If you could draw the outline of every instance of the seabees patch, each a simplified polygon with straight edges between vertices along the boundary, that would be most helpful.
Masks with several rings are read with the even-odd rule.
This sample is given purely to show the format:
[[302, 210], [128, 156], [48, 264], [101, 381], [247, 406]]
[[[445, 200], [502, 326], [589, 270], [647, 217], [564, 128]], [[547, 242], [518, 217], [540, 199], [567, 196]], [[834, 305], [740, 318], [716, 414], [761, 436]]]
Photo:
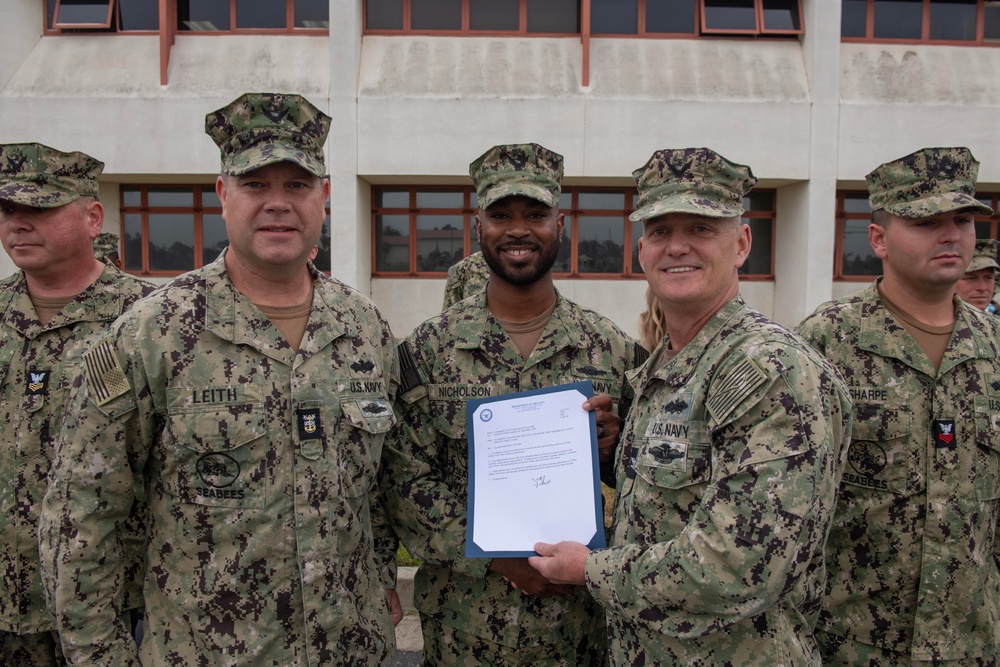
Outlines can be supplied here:
[[130, 386], [110, 340], [104, 340], [83, 355], [88, 386], [92, 396], [97, 405], [103, 405], [123, 394], [129, 390]]

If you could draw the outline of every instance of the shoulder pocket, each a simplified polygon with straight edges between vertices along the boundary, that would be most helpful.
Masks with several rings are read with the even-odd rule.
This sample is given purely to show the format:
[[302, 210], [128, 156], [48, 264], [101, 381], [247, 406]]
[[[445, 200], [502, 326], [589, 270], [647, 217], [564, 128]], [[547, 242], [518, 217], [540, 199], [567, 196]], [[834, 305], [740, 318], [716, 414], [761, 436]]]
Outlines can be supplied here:
[[1000, 396], [975, 396], [975, 438], [976, 444], [974, 464], [976, 500], [985, 501], [1000, 498]]

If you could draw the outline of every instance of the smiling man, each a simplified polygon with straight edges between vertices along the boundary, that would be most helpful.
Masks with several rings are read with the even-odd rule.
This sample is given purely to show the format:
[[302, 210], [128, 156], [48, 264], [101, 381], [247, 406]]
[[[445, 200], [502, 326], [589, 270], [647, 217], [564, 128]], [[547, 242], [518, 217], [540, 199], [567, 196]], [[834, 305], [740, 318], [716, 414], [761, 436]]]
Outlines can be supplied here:
[[1000, 487], [1000, 329], [993, 318], [955, 296], [955, 288], [969, 265], [975, 245], [974, 214], [991, 215], [992, 210], [974, 197], [978, 163], [967, 148], [926, 148], [880, 166], [867, 176], [872, 216], [868, 237], [885, 273], [864, 291], [823, 305], [801, 323], [799, 329], [846, 377], [854, 402], [854, 429], [834, 523], [827, 545], [828, 583], [817, 631], [825, 665], [995, 665], [1000, 657], [1000, 580], [996, 534]]
[[[43, 598], [37, 538], [38, 520], [62, 416], [82, 369], [82, 352], [136, 300], [154, 288], [95, 258], [94, 246], [101, 233], [105, 213], [98, 196], [103, 163], [81, 152], [63, 152], [38, 143], [0, 144], [0, 241], [19, 271], [0, 283], [0, 443], [0, 651], [0, 664], [39, 667], [64, 664], [54, 618]], [[124, 574], [125, 609], [141, 608], [142, 557], [138, 536], [144, 533], [144, 511], [140, 496], [125, 534], [127, 561]]]
[[607, 611], [611, 665], [681, 665], [800, 666], [821, 664], [812, 631], [824, 581], [823, 547], [832, 518], [844, 447], [849, 434], [850, 402], [838, 373], [799, 337], [747, 307], [739, 295], [738, 271], [751, 250], [751, 229], [741, 221], [743, 199], [757, 181], [748, 167], [731, 162], [707, 148], [658, 150], [645, 166], [634, 172], [640, 198], [632, 220], [645, 222], [638, 255], [650, 287], [666, 314], [666, 336], [641, 369], [629, 377], [636, 396], [624, 428], [616, 470], [618, 496], [611, 547], [593, 552], [577, 543], [538, 544], [531, 564], [554, 584], [584, 584]]
[[[166, 666], [212, 664], [282, 667], [287, 665], [344, 666], [384, 665], [394, 648], [393, 628], [384, 588], [392, 584], [394, 563], [377, 561], [376, 552], [393, 555], [394, 536], [383, 533], [374, 484], [383, 441], [394, 421], [391, 407], [399, 375], [394, 342], [386, 323], [370, 301], [344, 285], [319, 273], [309, 260], [319, 238], [329, 189], [322, 150], [331, 119], [300, 96], [251, 92], [206, 117], [206, 130], [220, 148], [222, 167], [217, 186], [230, 243], [217, 261], [174, 280], [114, 324], [110, 335], [84, 354], [86, 376], [63, 428], [40, 529], [42, 557], [66, 655], [75, 664]], [[131, 485], [136, 476], [149, 482], [145, 635], [139, 652], [117, 619], [121, 585], [118, 527], [132, 500]]]
[[415, 602], [421, 618], [425, 665], [565, 666], [586, 667], [605, 663], [604, 614], [584, 589], [552, 584], [528, 565], [526, 558], [467, 559], [465, 549], [469, 467], [465, 400], [591, 379], [598, 394], [584, 406], [597, 412], [600, 456], [610, 460], [620, 429], [616, 414], [627, 391], [625, 373], [645, 360], [645, 351], [607, 319], [562, 297], [553, 285], [552, 268], [562, 243], [564, 219], [558, 208], [563, 157], [537, 144], [495, 146], [469, 166], [480, 204], [475, 226], [490, 275], [485, 289], [419, 326], [399, 347], [403, 381], [396, 407], [403, 426], [392, 439], [383, 476], [383, 492], [396, 531], [409, 552], [422, 560], [415, 581]]

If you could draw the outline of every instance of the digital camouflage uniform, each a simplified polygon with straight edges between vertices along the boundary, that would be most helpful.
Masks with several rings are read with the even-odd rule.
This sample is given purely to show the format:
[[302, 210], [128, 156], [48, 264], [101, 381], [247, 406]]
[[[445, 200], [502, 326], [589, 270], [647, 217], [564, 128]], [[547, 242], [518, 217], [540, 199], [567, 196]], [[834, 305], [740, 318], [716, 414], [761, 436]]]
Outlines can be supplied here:
[[[30, 298], [24, 273], [20, 271], [0, 282], [0, 420], [5, 425], [0, 431], [0, 597], [0, 663], [40, 665], [61, 664], [55, 620], [44, 599], [38, 551], [38, 521], [57, 436], [73, 384], [82, 372], [82, 355], [92, 341], [137, 299], [152, 291], [153, 286], [107, 266], [97, 280], [42, 326]], [[66, 153], [38, 144], [0, 145], [0, 200], [49, 209], [71, 203], [81, 195], [96, 196], [103, 163], [79, 152]], [[141, 537], [145, 532], [144, 506], [140, 487], [127, 532], [128, 558], [125, 570], [125, 609], [141, 608], [142, 551]], [[105, 233], [93, 241], [96, 248]]]
[[[392, 406], [398, 379], [395, 345], [386, 322], [367, 298], [308, 266], [313, 282], [312, 308], [298, 352], [290, 346], [278, 330], [230, 281], [224, 264], [229, 249], [219, 259], [162, 287], [116, 322], [111, 332], [85, 355], [86, 376], [68, 413], [43, 510], [40, 537], [45, 583], [55, 599], [64, 650], [77, 664], [136, 666], [192, 665], [251, 665], [255, 667], [382, 666], [394, 650], [394, 635], [384, 588], [393, 583], [394, 569], [375, 555], [391, 553], [395, 538], [385, 532], [374, 483], [383, 441], [394, 422]], [[138, 654], [125, 628], [115, 622], [115, 598], [121, 582], [116, 525], [128, 510], [134, 476], [147, 479], [150, 520], [147, 551], [145, 636]], [[241, 98], [233, 104], [268, 105], [276, 123], [300, 123], [295, 114], [318, 111], [299, 97], [258, 95]], [[280, 156], [282, 145], [257, 146], [257, 151]], [[223, 169], [234, 168], [223, 147]]]
[[472, 254], [450, 267], [445, 287], [445, 293], [442, 310], [446, 310], [456, 303], [485, 289], [487, 283], [489, 279], [489, 268], [480, 250]]
[[[407, 549], [422, 561], [414, 582], [415, 605], [420, 613], [424, 639], [424, 659], [426, 665], [564, 665], [572, 667], [604, 664], [606, 649], [604, 613], [581, 586], [568, 596], [538, 597], [523, 594], [498, 573], [487, 570], [491, 560], [465, 558], [469, 466], [465, 401], [591, 379], [595, 393], [610, 394], [617, 412], [626, 389], [625, 372], [641, 363], [646, 352], [607, 319], [556, 294], [556, 306], [527, 361], [489, 310], [484, 289], [417, 327], [401, 346], [402, 385], [396, 406], [402, 424], [393, 436], [380, 483], [394, 528]], [[495, 146], [469, 166], [481, 208], [509, 196], [527, 196], [551, 207], [558, 203], [563, 158], [536, 144]]]
[[629, 375], [636, 396], [621, 441], [612, 547], [589, 555], [586, 566], [587, 587], [607, 611], [612, 665], [820, 665], [820, 659], [811, 635], [824, 585], [823, 546], [833, 513], [842, 453], [849, 431], [850, 403], [838, 374], [795, 335], [751, 310], [737, 297], [721, 308], [675, 358], [656, 371], [653, 362], [665, 348], [663, 342], [640, 370]]
[[[608, 614], [610, 661], [615, 666], [662, 665], [804, 666], [821, 664], [812, 633], [824, 585], [823, 547], [832, 518], [850, 427], [850, 400], [838, 373], [798, 336], [747, 307], [738, 294], [724, 303], [672, 357], [666, 353], [671, 337], [665, 337], [642, 368], [628, 375], [635, 396], [619, 446], [613, 534], [610, 548], [591, 552], [585, 563], [586, 585]], [[757, 182], [748, 167], [732, 163], [708, 148], [657, 150], [646, 165], [633, 173], [641, 196], [633, 221], [655, 221], [668, 214], [695, 215], [709, 220], [741, 217], [743, 198]]]
[[611, 394], [616, 408], [626, 388], [624, 373], [645, 359], [645, 352], [610, 321], [561, 297], [527, 363], [488, 309], [484, 291], [419, 326], [401, 346], [404, 386], [397, 401], [397, 412], [405, 425], [393, 439], [383, 476], [383, 492], [396, 532], [409, 551], [422, 561], [414, 582], [415, 604], [422, 617], [474, 639], [480, 638], [505, 648], [502, 656], [478, 653], [471, 644], [448, 645], [451, 655], [433, 655], [426, 649], [446, 643], [425, 635], [425, 658], [428, 664], [561, 665], [602, 665], [605, 648], [604, 613], [581, 586], [569, 597], [540, 598], [524, 595], [497, 573], [487, 571], [489, 559], [465, 559], [466, 514], [468, 497], [468, 452], [465, 401], [591, 379], [596, 393]]
[[[841, 371], [849, 386], [854, 403], [853, 434], [833, 527], [827, 545], [828, 587], [818, 625], [830, 664], [908, 664], [912, 661], [951, 661], [962, 665], [994, 664], [1000, 656], [1000, 573], [998, 567], [997, 517], [1000, 495], [1000, 332], [995, 319], [954, 297], [956, 324], [939, 369], [935, 369], [924, 351], [883, 304], [875, 282], [863, 292], [821, 305], [797, 329]], [[918, 218], [953, 209], [982, 205], [974, 198], [975, 169], [965, 149], [930, 149], [884, 166], [869, 176], [872, 207], [905, 217]]]

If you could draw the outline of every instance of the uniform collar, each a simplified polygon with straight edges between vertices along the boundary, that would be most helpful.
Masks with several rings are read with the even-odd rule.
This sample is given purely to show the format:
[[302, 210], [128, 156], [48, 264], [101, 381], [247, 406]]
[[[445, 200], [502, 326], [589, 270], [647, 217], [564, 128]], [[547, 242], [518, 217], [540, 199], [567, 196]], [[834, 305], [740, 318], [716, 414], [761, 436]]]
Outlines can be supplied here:
[[953, 296], [956, 319], [955, 327], [941, 362], [940, 368], [936, 371], [925, 353], [916, 341], [891, 314], [878, 293], [878, 279], [862, 293], [859, 340], [858, 345], [860, 349], [877, 355], [896, 359], [902, 363], [930, 377], [939, 375], [970, 359], [991, 357], [996, 351], [989, 343], [988, 336], [974, 309], [957, 297]]
[[[225, 268], [225, 257], [228, 247], [218, 258], [202, 270], [206, 294], [205, 326], [208, 331], [231, 343], [248, 345], [266, 356], [290, 366], [294, 364], [297, 353], [284, 339], [278, 330], [251, 301], [234, 287]], [[310, 356], [349, 331], [330, 306], [336, 303], [332, 281], [316, 270], [310, 261], [308, 265], [314, 284], [312, 308], [299, 351], [304, 357]]]
[[748, 309], [740, 294], [736, 294], [733, 298], [726, 302], [704, 325], [687, 345], [671, 360], [656, 369], [657, 362], [669, 343], [669, 335], [665, 336], [650, 355], [648, 361], [639, 368], [631, 371], [626, 374], [631, 384], [640, 392], [651, 382], [660, 381], [672, 386], [680, 386], [686, 383], [699, 368], [699, 363], [710, 343], [729, 323]]
[[[82, 322], [112, 322], [123, 313], [126, 295], [122, 285], [126, 275], [114, 266], [106, 264], [102, 272], [95, 281], [70, 302], [43, 327], [38, 320], [29, 296], [24, 271], [15, 274], [0, 298], [0, 312], [4, 312], [4, 321], [26, 338], [33, 338], [43, 331], [55, 329]], [[15, 312], [21, 315], [17, 317], [11, 317]]]

